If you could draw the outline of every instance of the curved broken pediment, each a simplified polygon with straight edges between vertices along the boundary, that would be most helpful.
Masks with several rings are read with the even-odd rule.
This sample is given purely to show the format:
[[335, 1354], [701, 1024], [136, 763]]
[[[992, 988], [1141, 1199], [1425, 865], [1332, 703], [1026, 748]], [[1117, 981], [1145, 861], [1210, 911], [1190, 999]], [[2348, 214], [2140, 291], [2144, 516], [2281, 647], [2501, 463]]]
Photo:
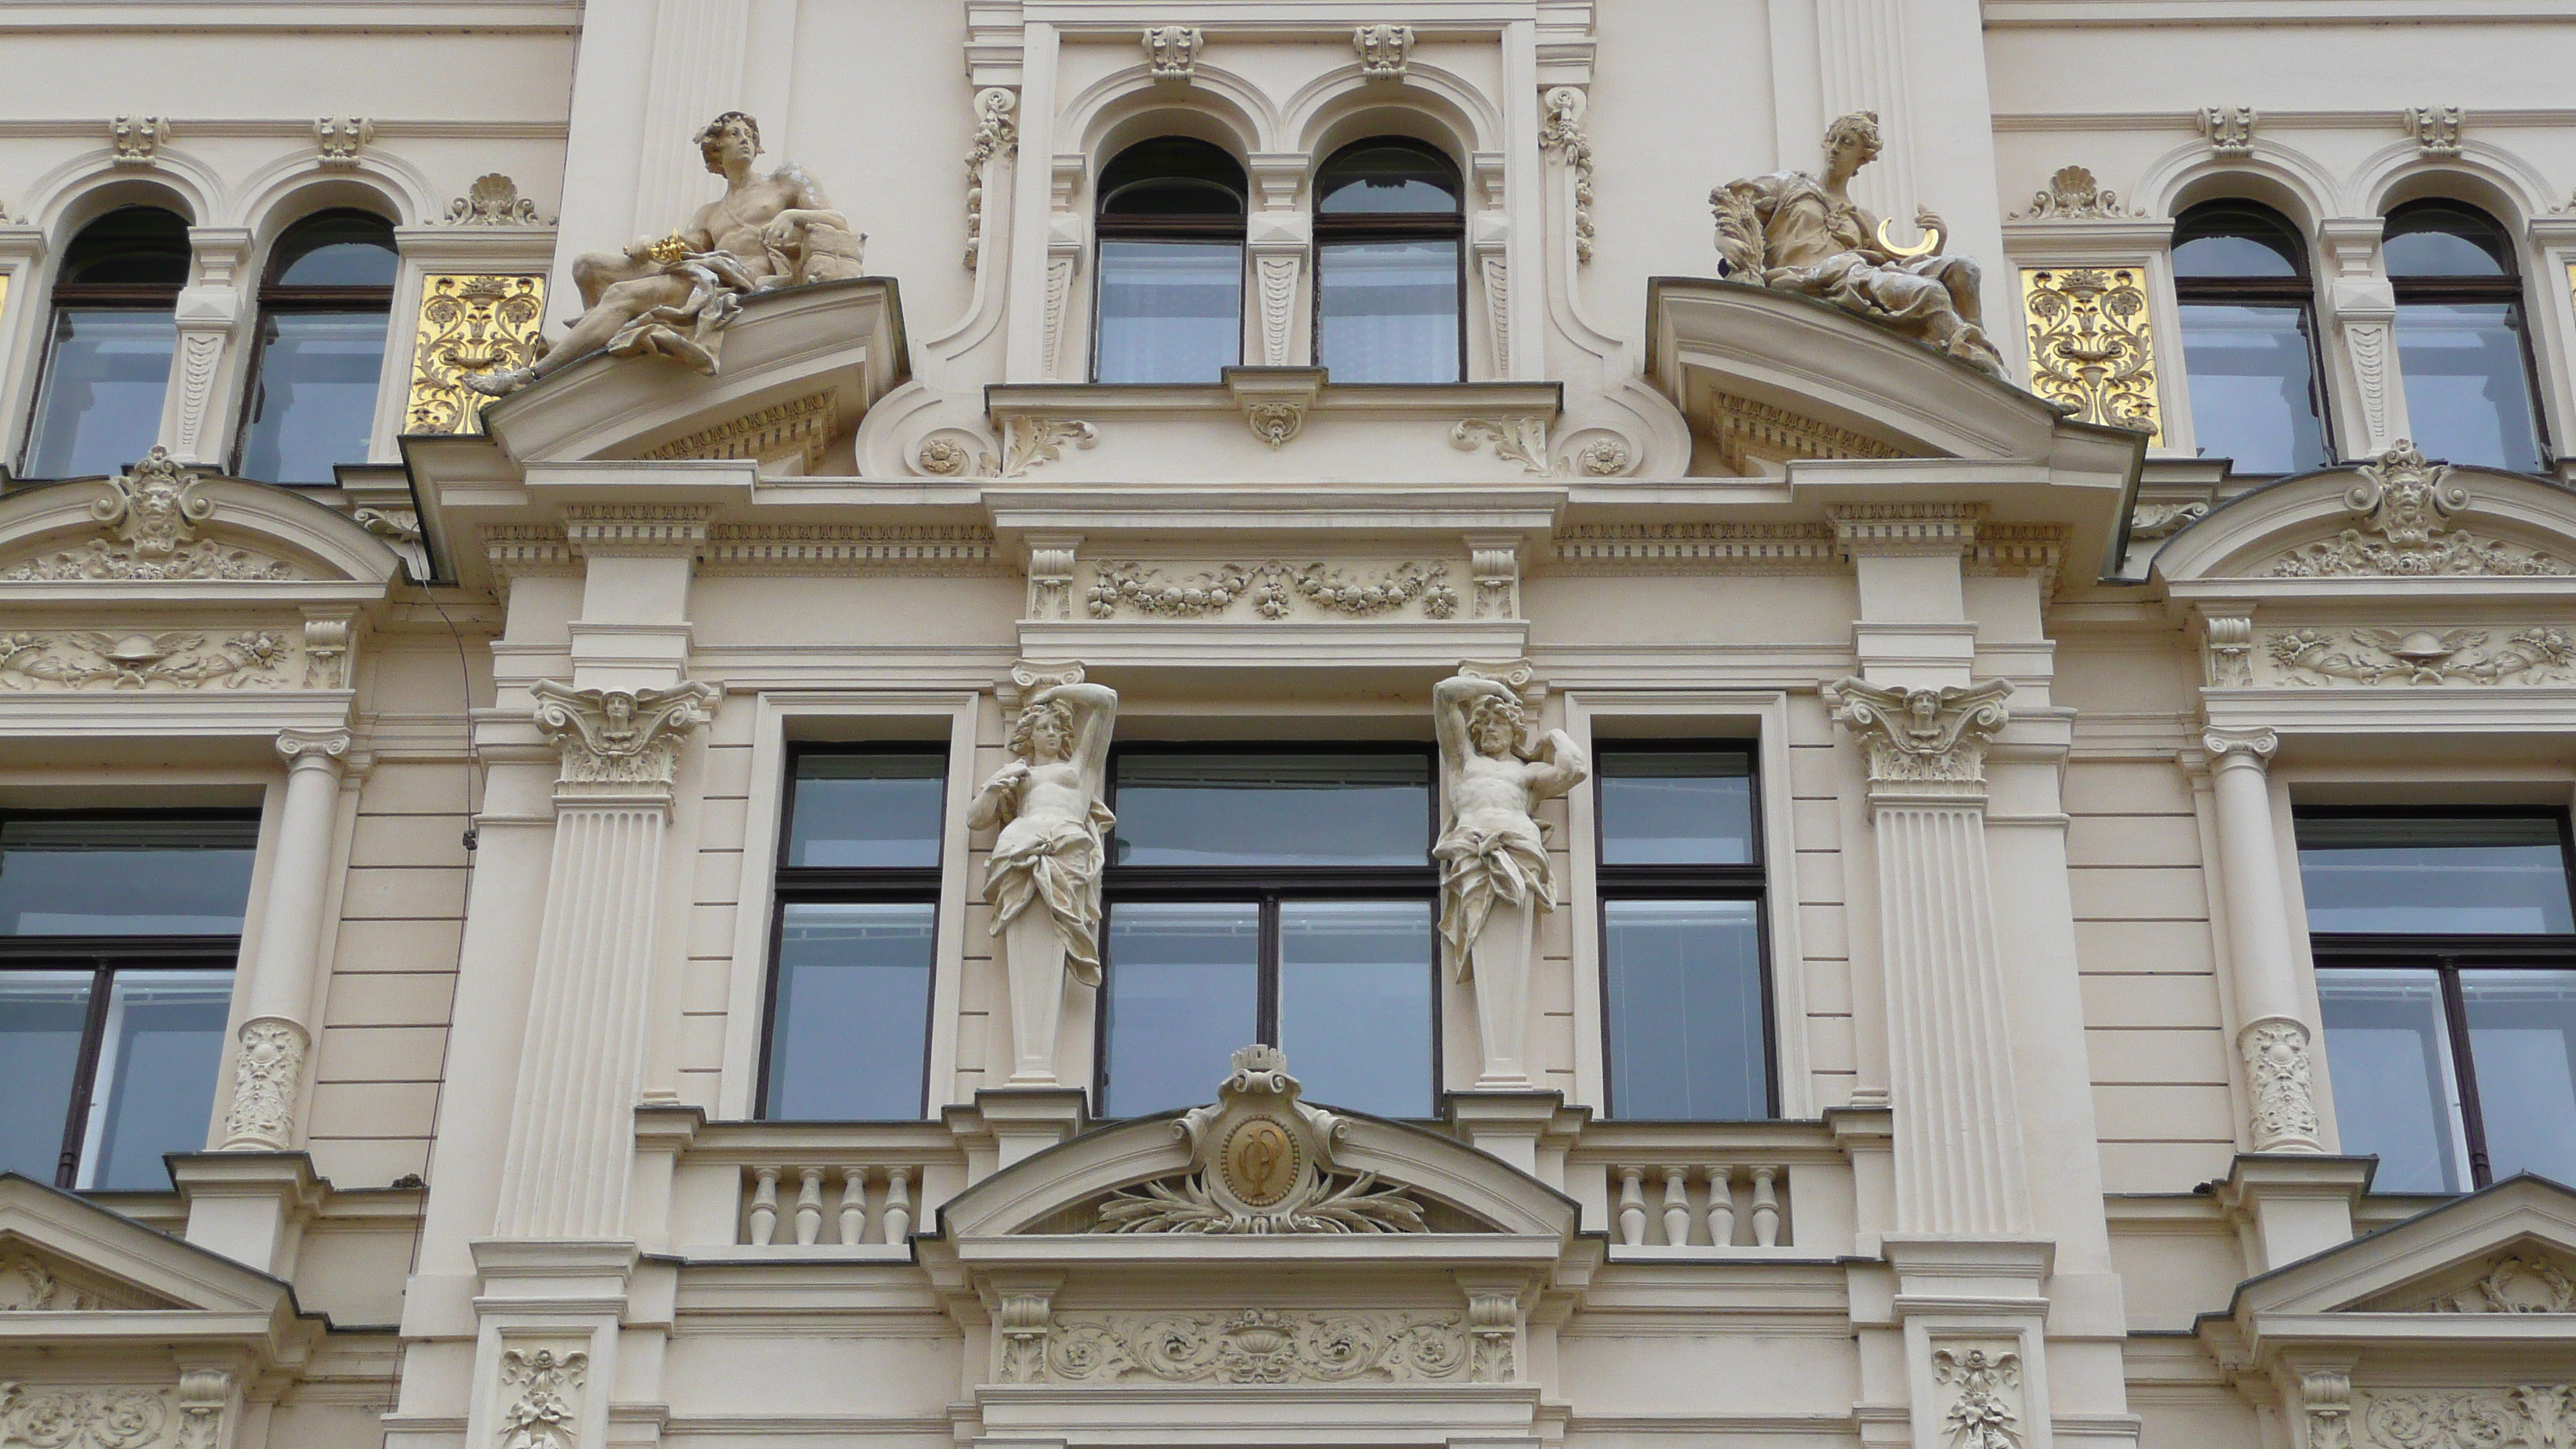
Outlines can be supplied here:
[[1736, 473], [1774, 472], [1793, 459], [1929, 457], [1995, 459], [2049, 457], [2065, 420], [2050, 403], [1907, 338], [1809, 297], [1730, 281], [1664, 277], [1650, 282], [1648, 376], [1691, 421], [1694, 432]]
[[758, 461], [766, 472], [797, 474], [825, 471], [826, 455], [847, 452], [850, 435], [871, 404], [910, 376], [897, 284], [887, 278], [853, 278], [782, 288], [749, 296], [728, 326], [721, 372], [705, 376], [660, 357], [595, 354], [483, 409], [484, 431], [519, 463], [609, 459], [737, 458]]
[[1261, 1238], [1483, 1235], [1566, 1238], [1575, 1226], [1575, 1204], [1531, 1178], [1446, 1136], [1402, 1124], [1333, 1112], [1307, 1104], [1279, 1049], [1254, 1045], [1239, 1052], [1214, 1102], [1178, 1116], [1141, 1120], [1081, 1137], [987, 1177], [941, 1210], [946, 1233], [961, 1244], [1004, 1238]]
[[2290, 478], [2248, 492], [2180, 529], [2155, 560], [2153, 572], [2171, 584], [2219, 580], [2308, 581], [2381, 581], [2395, 579], [2576, 579], [2576, 492], [2523, 475], [2432, 462], [2403, 441], [2378, 460]]
[[285, 488], [188, 470], [158, 448], [124, 475], [38, 486], [0, 498], [0, 584], [207, 582], [252, 584], [353, 583], [380, 588], [392, 579], [402, 560], [386, 542], [355, 520]]

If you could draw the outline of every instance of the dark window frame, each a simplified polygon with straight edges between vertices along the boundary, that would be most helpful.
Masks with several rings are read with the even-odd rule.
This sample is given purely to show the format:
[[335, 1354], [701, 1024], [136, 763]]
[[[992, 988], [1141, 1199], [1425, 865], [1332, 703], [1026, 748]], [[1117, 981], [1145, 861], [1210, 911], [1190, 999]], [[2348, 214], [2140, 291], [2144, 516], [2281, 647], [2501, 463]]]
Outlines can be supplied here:
[[[1466, 232], [1466, 174], [1456, 158], [1433, 144], [1412, 137], [1391, 135], [1361, 138], [1338, 148], [1316, 166], [1312, 212], [1312, 277], [1310, 283], [1310, 354], [1316, 366], [1323, 366], [1325, 248], [1332, 243], [1395, 242], [1449, 240], [1457, 244], [1456, 326], [1458, 373], [1450, 382], [1466, 383], [1470, 370], [1468, 316], [1469, 307]], [[1399, 144], [1437, 158], [1447, 166], [1456, 185], [1457, 208], [1449, 213], [1327, 213], [1322, 210], [1322, 186], [1328, 172], [1339, 158], [1361, 147]]]
[[[1751, 737], [1624, 737], [1594, 739], [1594, 855], [1597, 959], [1601, 1009], [1603, 1116], [1605, 1120], [1653, 1122], [1696, 1119], [1630, 1118], [1619, 1115], [1615, 1094], [1617, 1048], [1610, 1005], [1609, 907], [1616, 900], [1689, 900], [1750, 901], [1754, 907], [1757, 952], [1761, 962], [1761, 1009], [1766, 1076], [1765, 1120], [1778, 1120], [1781, 1112], [1776, 985], [1770, 926], [1769, 879], [1760, 742]], [[1621, 753], [1676, 753], [1693, 751], [1743, 753], [1747, 758], [1750, 861], [1741, 865], [1620, 865], [1607, 862], [1609, 831], [1601, 807], [1602, 763]]]
[[1107, 1121], [1111, 1020], [1109, 974], [1117, 968], [1110, 946], [1109, 918], [1119, 903], [1255, 904], [1258, 908], [1256, 1035], [1264, 1045], [1279, 1044], [1280, 907], [1283, 903], [1313, 900], [1427, 901], [1436, 919], [1427, 969], [1430, 981], [1429, 1099], [1436, 1114], [1444, 1094], [1441, 940], [1436, 929], [1440, 876], [1430, 854], [1442, 827], [1437, 749], [1428, 743], [1356, 741], [1137, 741], [1113, 743], [1106, 772], [1105, 801], [1115, 814], [1120, 761], [1126, 754], [1181, 755], [1380, 755], [1417, 757], [1426, 761], [1429, 823], [1422, 866], [1127, 866], [1109, 863], [1103, 871], [1102, 978], [1095, 1023], [1092, 1101], [1095, 1114]]
[[[2311, 245], [2293, 221], [2266, 205], [2238, 198], [2216, 198], [2190, 206], [2176, 219], [2169, 255], [2197, 236], [2184, 236], [2184, 230], [2205, 218], [2221, 217], [2231, 210], [2252, 221], [2282, 227], [2293, 244], [2293, 277], [2192, 277], [2172, 268], [2177, 309], [2197, 304], [2297, 306], [2300, 330], [2308, 343], [2311, 405], [2318, 424], [2320, 444], [2326, 456], [2317, 469], [2336, 467], [2343, 459], [2337, 443], [2334, 414], [2324, 357]], [[2209, 230], [2199, 235], [2236, 234]], [[2183, 339], [2178, 335], [2174, 343], [2179, 351]]]
[[[2383, 248], [2387, 225], [2409, 211], [2441, 209], [2465, 212], [2486, 223], [2499, 246], [2503, 276], [2441, 276], [2389, 273], [2395, 305], [2506, 303], [2512, 307], [2513, 327], [2520, 345], [2537, 461], [2545, 468], [2553, 457], [2546, 406], [2533, 340], [2532, 312], [2512, 235], [2480, 206], [2434, 196], [2411, 201], [2391, 209], [2383, 219]], [[2401, 392], [2404, 384], [2401, 361], [2398, 382]], [[2391, 345], [2394, 356], [2395, 336], [2392, 330]]]
[[[2576, 934], [2309, 932], [2313, 968], [2434, 971], [2440, 987], [2445, 1029], [2460, 1102], [2460, 1127], [2471, 1173], [2470, 1191], [2489, 1187], [2493, 1181], [2462, 984], [2462, 975], [2485, 969], [2558, 968], [2576, 972]], [[2576, 904], [2576, 829], [2567, 810], [2544, 806], [2295, 806], [2293, 818], [2549, 819], [2555, 823], [2572, 906]]]
[[[28, 423], [21, 441], [17, 464], [22, 468], [31, 467], [45, 422], [62, 314], [65, 310], [101, 311], [168, 312], [175, 318], [177, 300], [188, 283], [86, 283], [62, 281], [58, 262], [56, 278], [49, 287], [42, 345], [31, 398]], [[85, 232], [122, 210], [135, 209], [158, 211], [179, 219], [184, 230], [193, 230], [196, 223], [172, 207], [141, 202], [110, 208], [91, 219], [75, 232], [63, 250], [66, 264]], [[175, 338], [170, 365], [175, 373], [178, 360]], [[193, 245], [185, 265], [194, 274]], [[32, 481], [36, 475], [22, 474], [18, 481]], [[164, 404], [166, 409], [168, 383], [165, 377]], [[142, 460], [126, 459], [126, 467]]]
[[[386, 319], [387, 337], [377, 383], [380, 406], [384, 382], [384, 361], [392, 358], [392, 305], [400, 268], [400, 253], [395, 251], [396, 281], [382, 286], [288, 286], [275, 280], [285, 246], [302, 226], [346, 214], [361, 216], [383, 223], [390, 243], [396, 223], [360, 208], [341, 207], [322, 210], [301, 218], [281, 231], [269, 247], [258, 291], [251, 332], [252, 349], [232, 445], [230, 468], [239, 477], [260, 403], [269, 342], [267, 322], [271, 314], [382, 312]], [[306, 482], [275, 484], [290, 487], [319, 487], [331, 484]], [[350, 462], [366, 462], [363, 456]]]
[[[0, 972], [90, 970], [92, 979], [61, 1146], [56, 1163], [53, 1185], [65, 1191], [102, 1190], [77, 1188], [81, 1149], [85, 1141], [115, 975], [130, 971], [188, 970], [229, 973], [238, 995], [241, 935], [137, 935], [0, 936]], [[220, 820], [245, 822], [258, 831], [259, 810], [221, 809], [107, 809], [71, 811], [0, 809], [0, 824], [14, 818], [61, 818], [65, 816], [101, 820]], [[209, 1084], [210, 1094], [220, 1091], [220, 1081]]]
[[[1250, 180], [1241, 158], [1225, 153], [1244, 174], [1244, 189], [1237, 199], [1239, 208], [1233, 216], [1165, 216], [1113, 214], [1106, 209], [1117, 194], [1152, 178], [1139, 178], [1113, 188], [1100, 188], [1092, 211], [1091, 324], [1089, 380], [1095, 385], [1124, 386], [1167, 386], [1191, 384], [1100, 382], [1100, 349], [1104, 330], [1100, 295], [1105, 269], [1100, 265], [1101, 243], [1108, 241], [1231, 242], [1237, 247], [1238, 293], [1234, 365], [1244, 364], [1245, 300], [1251, 293], [1248, 229]], [[1157, 136], [1132, 142], [1104, 160], [1099, 173], [1103, 177], [1130, 152], [1168, 137]], [[1212, 386], [1222, 379], [1207, 379]]]
[[[809, 1120], [771, 1118], [771, 1073], [785, 916], [790, 905], [856, 903], [929, 904], [935, 944], [939, 928], [944, 866], [900, 867], [801, 867], [788, 865], [795, 822], [799, 763], [816, 755], [916, 755], [934, 757], [941, 761], [941, 818], [936, 839], [944, 861], [948, 828], [950, 744], [945, 741], [893, 740], [875, 741], [789, 742], [786, 753], [767, 939], [768, 968], [764, 985], [752, 1116], [756, 1120]], [[915, 1117], [889, 1120], [908, 1121], [927, 1117], [929, 1108], [931, 1030], [924, 1030]], [[939, 962], [934, 944], [924, 1025], [936, 1011]]]

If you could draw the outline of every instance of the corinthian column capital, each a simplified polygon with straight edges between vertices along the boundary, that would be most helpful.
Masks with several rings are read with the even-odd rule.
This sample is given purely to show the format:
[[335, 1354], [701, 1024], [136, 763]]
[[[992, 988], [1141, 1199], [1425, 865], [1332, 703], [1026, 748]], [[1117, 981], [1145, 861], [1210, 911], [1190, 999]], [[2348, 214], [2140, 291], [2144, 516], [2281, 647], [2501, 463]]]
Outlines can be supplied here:
[[538, 701], [534, 716], [537, 726], [556, 741], [562, 761], [558, 787], [608, 786], [667, 791], [674, 779], [678, 745], [688, 732], [712, 720], [710, 708], [720, 692], [712, 685], [694, 681], [663, 690], [580, 690], [552, 681], [537, 681], [531, 689]]
[[1966, 687], [1895, 688], [1870, 685], [1854, 676], [1827, 685], [1823, 692], [1835, 718], [1868, 746], [1871, 787], [1930, 788], [1933, 793], [1976, 795], [1985, 783], [1983, 764], [1986, 745], [2010, 719], [2002, 702], [2013, 690], [2009, 682], [1997, 679]]

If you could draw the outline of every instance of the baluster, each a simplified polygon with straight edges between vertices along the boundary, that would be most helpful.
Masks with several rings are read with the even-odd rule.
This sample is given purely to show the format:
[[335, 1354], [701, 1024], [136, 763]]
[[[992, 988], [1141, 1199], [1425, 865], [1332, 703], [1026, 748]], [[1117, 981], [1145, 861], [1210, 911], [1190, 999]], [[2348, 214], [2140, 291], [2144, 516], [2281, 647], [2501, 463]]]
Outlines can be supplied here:
[[1628, 1166], [1619, 1168], [1621, 1180], [1618, 1215], [1622, 1243], [1631, 1247], [1643, 1244], [1646, 1221], [1641, 1185], [1643, 1171], [1641, 1167]]
[[817, 1242], [823, 1215], [822, 1209], [821, 1190], [824, 1169], [820, 1167], [799, 1168], [801, 1180], [795, 1207], [795, 1240], [799, 1246], [811, 1246]]
[[1781, 1213], [1774, 1189], [1774, 1178], [1777, 1168], [1761, 1166], [1753, 1168], [1754, 1194], [1752, 1217], [1755, 1242], [1760, 1247], [1768, 1248], [1776, 1245], [1781, 1221]]
[[893, 1167], [888, 1170], [889, 1190], [883, 1214], [883, 1238], [888, 1243], [899, 1244], [907, 1242], [912, 1219], [909, 1194], [910, 1167]]
[[1678, 1247], [1689, 1245], [1690, 1215], [1687, 1199], [1687, 1168], [1678, 1166], [1663, 1167], [1664, 1190], [1662, 1215], [1665, 1244]]
[[1714, 1165], [1707, 1168], [1708, 1190], [1707, 1222], [1711, 1246], [1722, 1249], [1733, 1246], [1735, 1242], [1735, 1208], [1732, 1192], [1732, 1167], [1725, 1165]]
[[868, 1204], [866, 1168], [857, 1166], [843, 1167], [844, 1187], [839, 1209], [839, 1243], [843, 1245], [861, 1244]]
[[756, 1187], [748, 1217], [749, 1243], [758, 1246], [768, 1246], [773, 1242], [778, 1216], [777, 1186], [781, 1168], [764, 1166], [756, 1169]]

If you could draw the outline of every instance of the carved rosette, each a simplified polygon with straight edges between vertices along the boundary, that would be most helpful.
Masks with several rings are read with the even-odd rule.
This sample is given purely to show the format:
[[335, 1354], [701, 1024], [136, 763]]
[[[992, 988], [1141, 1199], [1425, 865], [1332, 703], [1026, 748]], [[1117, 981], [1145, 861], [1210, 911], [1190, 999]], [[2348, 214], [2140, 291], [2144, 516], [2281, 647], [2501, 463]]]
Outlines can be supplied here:
[[2285, 1018], [2271, 1018], [2248, 1024], [2239, 1035], [2239, 1048], [2246, 1067], [2250, 1095], [2253, 1148], [2256, 1152], [2322, 1151], [2312, 1086], [2309, 1031], [2303, 1023]]
[[699, 680], [663, 690], [579, 690], [551, 681], [538, 681], [531, 689], [539, 702], [534, 715], [537, 726], [555, 740], [562, 758], [557, 795], [590, 793], [581, 787], [640, 788], [666, 796], [674, 780], [678, 748], [688, 732], [709, 722], [719, 690]]
[[286, 1018], [270, 1016], [247, 1020], [240, 1029], [233, 1098], [226, 1120], [225, 1150], [287, 1150], [291, 1145], [295, 1104], [299, 1095], [302, 1069], [311, 1042], [304, 1027]]
[[1824, 691], [1835, 718], [1867, 745], [1872, 793], [1890, 789], [1905, 793], [1982, 797], [1985, 780], [1984, 757], [1987, 744], [2010, 718], [2002, 702], [2013, 690], [2008, 681], [1992, 680], [1978, 686], [1910, 689], [1878, 687], [1847, 676]]

